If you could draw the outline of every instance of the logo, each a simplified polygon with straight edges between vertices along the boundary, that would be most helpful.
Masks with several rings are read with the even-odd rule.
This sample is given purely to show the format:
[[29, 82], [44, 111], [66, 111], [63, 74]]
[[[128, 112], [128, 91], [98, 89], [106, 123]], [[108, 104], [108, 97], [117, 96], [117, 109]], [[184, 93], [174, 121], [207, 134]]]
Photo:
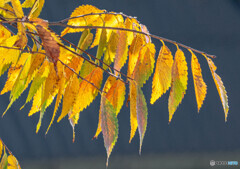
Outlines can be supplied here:
[[215, 166], [215, 164], [216, 164], [214, 160], [211, 160], [210, 162], [210, 166]]

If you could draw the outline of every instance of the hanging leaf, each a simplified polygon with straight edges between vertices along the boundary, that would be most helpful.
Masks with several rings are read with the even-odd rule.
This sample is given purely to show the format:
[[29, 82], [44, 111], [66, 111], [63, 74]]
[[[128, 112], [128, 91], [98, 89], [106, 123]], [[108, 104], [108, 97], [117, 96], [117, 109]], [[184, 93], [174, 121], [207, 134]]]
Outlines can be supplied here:
[[173, 56], [172, 56], [171, 52], [165, 44], [163, 42], [163, 45], [160, 50], [157, 61], [156, 66], [155, 72], [153, 78], [152, 85], [152, 89], [151, 104], [155, 104], [153, 103], [159, 98], [169, 89], [171, 85], [172, 75]]
[[[73, 112], [70, 117], [71, 118], [76, 114], [80, 112], [90, 105], [91, 102], [95, 99], [98, 94], [99, 91], [98, 90], [96, 87], [100, 88], [101, 86], [103, 75], [103, 70], [97, 67], [91, 71], [91, 73], [86, 76], [81, 76], [83, 77], [87, 80], [90, 81], [88, 82], [84, 80], [82, 80], [79, 87], [79, 91], [77, 95], [76, 102], [73, 106]], [[90, 84], [88, 83], [91, 82], [93, 84]], [[91, 85], [94, 84], [95, 86]]]
[[145, 43], [142, 35], [138, 34], [137, 34], [133, 40], [132, 44], [130, 46], [129, 51], [129, 55], [128, 70], [128, 76], [131, 76], [137, 63], [138, 58], [139, 56], [139, 52]]
[[[115, 110], [117, 116], [120, 111], [123, 105], [125, 97], [125, 89], [126, 91], [125, 85], [121, 80], [117, 80], [115, 77], [111, 76], [110, 75], [106, 82], [104, 86], [103, 91], [107, 93], [103, 94], [107, 99], [113, 106]], [[101, 126], [101, 109], [99, 113], [99, 118], [98, 127], [95, 135], [94, 138], [97, 138], [98, 136], [101, 132], [102, 131]]]
[[107, 161], [106, 165], [108, 166], [108, 163], [109, 157], [116, 142], [118, 137], [118, 123], [117, 116], [115, 110], [113, 106], [108, 100], [105, 96], [102, 95], [101, 104], [101, 109], [100, 107], [101, 113], [101, 126], [103, 134], [104, 142], [105, 147], [107, 152]]
[[137, 114], [138, 128], [140, 139], [140, 143], [139, 154], [141, 154], [141, 150], [144, 136], [145, 136], [145, 134], [147, 126], [147, 120], [148, 112], [146, 100], [142, 91], [139, 87], [137, 90], [137, 97], [136, 106]]
[[[117, 31], [112, 31], [109, 41], [107, 45], [105, 54], [104, 59], [103, 61], [108, 65], [109, 65], [114, 61], [115, 57], [118, 44], [119, 39], [119, 35], [115, 32]], [[104, 63], [103, 68], [106, 69], [107, 69], [107, 67]]]
[[12, 5], [15, 13], [18, 19], [19, 18], [23, 18], [24, 16], [23, 10], [21, 4], [20, 0], [11, 0]]
[[208, 59], [205, 55], [206, 60], [207, 59], [209, 67], [211, 71], [214, 81], [220, 97], [223, 107], [225, 115], [225, 121], [227, 121], [228, 112], [229, 108], [228, 103], [228, 98], [227, 93], [225, 89], [224, 85], [219, 75], [215, 73], [215, 72], [217, 68], [214, 63], [209, 57]]
[[131, 81], [130, 83], [130, 87], [129, 91], [130, 95], [130, 124], [131, 128], [130, 137], [129, 143], [130, 143], [134, 136], [136, 132], [138, 126], [137, 115], [137, 88], [135, 83]]
[[174, 61], [172, 69], [172, 81], [170, 93], [168, 102], [169, 116], [169, 122], [171, 122], [172, 118], [173, 115], [180, 103], [181, 103], [187, 89], [188, 73], [187, 71], [188, 69], [184, 54], [181, 49], [178, 48], [176, 52]]
[[[128, 43], [127, 39], [128, 35], [126, 31], [117, 31], [118, 36], [119, 38], [117, 46], [116, 53], [114, 61], [114, 69], [117, 69], [115, 70], [114, 71], [115, 75], [118, 75], [118, 72], [116, 70], [120, 71], [122, 67], [123, 67], [126, 62], [128, 54]], [[124, 28], [124, 25], [122, 25], [122, 28]]]
[[[36, 4], [35, 1], [37, 0], [26, 0], [25, 0], [23, 4], [22, 5], [23, 8], [32, 8], [31, 12], [30, 13], [29, 18], [37, 18], [40, 14], [44, 5], [45, 1], [46, 0], [38, 0], [37, 1]], [[34, 2], [35, 4], [34, 6]]]
[[204, 81], [202, 75], [202, 71], [199, 63], [197, 58], [195, 54], [190, 50], [191, 54], [192, 54], [192, 58], [191, 62], [192, 72], [194, 84], [196, 99], [198, 107], [198, 113], [200, 109], [206, 96], [207, 90], [207, 86]]
[[146, 82], [150, 77], [153, 72], [154, 65], [155, 61], [155, 48], [154, 44], [150, 43], [147, 43], [140, 51], [139, 56], [137, 62], [137, 63], [133, 72], [133, 77], [135, 81], [136, 81], [139, 88], [141, 88]]
[[76, 101], [76, 99], [79, 89], [79, 81], [77, 77], [78, 76], [73, 76], [73, 77], [70, 81], [67, 87], [66, 88], [63, 99], [62, 111], [60, 117], [58, 118], [58, 122], [70, 112], [72, 108]]

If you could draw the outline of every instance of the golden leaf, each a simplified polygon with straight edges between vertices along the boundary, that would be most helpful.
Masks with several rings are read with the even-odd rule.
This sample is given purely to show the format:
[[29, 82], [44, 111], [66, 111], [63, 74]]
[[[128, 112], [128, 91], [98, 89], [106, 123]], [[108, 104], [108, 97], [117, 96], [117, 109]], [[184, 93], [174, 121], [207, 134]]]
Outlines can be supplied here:
[[[87, 76], [83, 76], [86, 80], [90, 81], [88, 82], [87, 81], [83, 80], [81, 81], [78, 94], [77, 95], [76, 103], [73, 106], [73, 112], [70, 117], [71, 118], [76, 114], [80, 112], [90, 105], [91, 102], [95, 99], [98, 94], [99, 91], [98, 90], [96, 87], [100, 88], [101, 86], [103, 75], [103, 70], [97, 67], [91, 71]], [[89, 83], [90, 82], [94, 84], [95, 86]]]
[[130, 124], [131, 128], [130, 137], [129, 143], [130, 143], [136, 132], [138, 126], [137, 115], [137, 88], [135, 83], [131, 81], [130, 84], [130, 91], [129, 89], [130, 97]]
[[70, 81], [67, 87], [66, 88], [63, 98], [63, 102], [61, 115], [60, 116], [57, 121], [59, 122], [62, 118], [66, 116], [71, 110], [76, 101], [76, 99], [79, 89], [79, 81], [77, 77], [78, 76], [73, 76]]
[[181, 49], [178, 48], [176, 52], [174, 61], [172, 69], [172, 81], [170, 93], [168, 102], [169, 116], [169, 122], [171, 122], [172, 117], [177, 108], [182, 101], [183, 98], [187, 89], [188, 73], [187, 71], [188, 69], [184, 54]]
[[169, 50], [167, 46], [163, 43], [163, 45], [160, 50], [157, 61], [156, 66], [155, 72], [153, 78], [152, 85], [152, 89], [151, 104], [152, 104], [159, 98], [168, 90], [171, 85], [172, 76], [171, 75], [172, 73], [173, 57], [170, 50]]
[[202, 71], [199, 63], [197, 58], [195, 54], [190, 50], [191, 54], [192, 54], [192, 58], [191, 62], [192, 72], [194, 84], [196, 98], [198, 109], [198, 113], [200, 109], [206, 96], [207, 90], [207, 86], [203, 79], [202, 75]]
[[[90, 5], [82, 5], [75, 9], [71, 15], [70, 18], [74, 18], [74, 19], [69, 19], [67, 24], [70, 25], [77, 26], [81, 26], [94, 25], [94, 24], [96, 21], [98, 26], [100, 22], [101, 24], [102, 22], [102, 21], [99, 15], [90, 15], [82, 17], [80, 16], [83, 15], [94, 13], [101, 13], [104, 11], [99, 9], [94, 6]], [[71, 33], [84, 31], [84, 29], [76, 29], [70, 28], [66, 28], [62, 31], [61, 36], [63, 36], [67, 34], [67, 33]], [[75, 18], [73, 17], [77, 17]]]
[[131, 76], [137, 63], [138, 58], [139, 56], [139, 52], [145, 43], [144, 40], [143, 36], [139, 34], [137, 34], [133, 40], [131, 46], [130, 44], [129, 53], [128, 72], [128, 76]]

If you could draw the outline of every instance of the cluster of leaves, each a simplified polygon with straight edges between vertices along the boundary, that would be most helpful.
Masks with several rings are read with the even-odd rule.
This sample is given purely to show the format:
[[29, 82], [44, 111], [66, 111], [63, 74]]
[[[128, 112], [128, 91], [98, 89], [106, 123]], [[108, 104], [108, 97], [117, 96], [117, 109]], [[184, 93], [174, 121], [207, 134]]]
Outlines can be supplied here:
[[[1, 94], [11, 91], [9, 105], [4, 114], [19, 97], [28, 86], [30, 87], [26, 103], [33, 100], [29, 116], [39, 112], [39, 121], [35, 132], [39, 131], [46, 108], [50, 106], [56, 96], [55, 106], [51, 122], [47, 130], [48, 131], [55, 118], [58, 109], [62, 101], [62, 110], [57, 122], [67, 116], [73, 128], [73, 141], [75, 137], [74, 127], [78, 122], [80, 113], [89, 106], [99, 93], [101, 97], [98, 128], [94, 137], [97, 138], [102, 131], [108, 159], [118, 137], [118, 121], [117, 117], [124, 103], [126, 95], [126, 88], [129, 87], [127, 103], [130, 102], [130, 143], [138, 128], [140, 139], [140, 152], [147, 125], [148, 110], [146, 101], [142, 88], [153, 73], [151, 104], [155, 103], [166, 91], [170, 89], [168, 104], [169, 112], [169, 122], [171, 121], [174, 113], [181, 102], [187, 90], [188, 74], [188, 66], [183, 52], [180, 47], [187, 48], [192, 55], [191, 66], [198, 110], [201, 108], [207, 92], [207, 86], [203, 79], [199, 62], [194, 52], [200, 54], [206, 58], [222, 102], [226, 121], [228, 112], [228, 102], [226, 92], [220, 77], [216, 73], [216, 67], [210, 57], [213, 56], [173, 41], [150, 34], [146, 27], [134, 18], [120, 13], [108, 12], [89, 5], [80, 6], [74, 10], [70, 17], [58, 22], [51, 22], [38, 18], [44, 4], [44, 0], [27, 0], [22, 4], [17, 0], [3, 0], [0, 5], [1, 22], [0, 27], [0, 75], [8, 70], [8, 78]], [[81, 32], [81, 36], [76, 46], [62, 37], [67, 34]], [[162, 44], [156, 63], [156, 68], [154, 73], [156, 50], [151, 38], [159, 39]], [[48, 27], [52, 25], [57, 25], [66, 27], [59, 36]], [[165, 42], [173, 43], [177, 49], [174, 57]], [[97, 47], [96, 57], [90, 54], [85, 50]], [[24, 15], [23, 8], [30, 8], [29, 15]], [[127, 74], [122, 73], [121, 69], [127, 64]], [[8, 25], [17, 31], [16, 35], [7, 27]], [[108, 75], [107, 81], [103, 82], [103, 75]], [[29, 45], [28, 40], [31, 40], [33, 45]]]
[[0, 141], [0, 169], [21, 169], [21, 168], [17, 159], [16, 158], [6, 146], [3, 142], [1, 138]]

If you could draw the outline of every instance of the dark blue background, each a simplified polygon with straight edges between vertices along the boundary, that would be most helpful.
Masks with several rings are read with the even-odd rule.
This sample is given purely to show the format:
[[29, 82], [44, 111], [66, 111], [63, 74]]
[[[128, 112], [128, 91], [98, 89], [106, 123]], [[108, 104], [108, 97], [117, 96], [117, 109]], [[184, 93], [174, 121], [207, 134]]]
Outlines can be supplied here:
[[[159, 0], [98, 0], [94, 1], [86, 0], [46, 0], [45, 6], [42, 12], [41, 17], [50, 21], [56, 21], [69, 17], [72, 11], [81, 4], [91, 4], [101, 9], [105, 9], [109, 11], [122, 12], [131, 16], [137, 16], [139, 21], [147, 26], [150, 32], [157, 35], [177, 41], [195, 48], [217, 56], [214, 61], [218, 68], [217, 73], [221, 76], [228, 93], [230, 110], [227, 123], [224, 122], [224, 113], [219, 96], [207, 64], [203, 57], [199, 54], [198, 56], [203, 72], [204, 79], [208, 86], [208, 92], [203, 106], [198, 115], [193, 85], [193, 81], [191, 75], [191, 70], [189, 73], [188, 90], [182, 103], [176, 111], [170, 124], [168, 124], [168, 92], [153, 105], [150, 105], [151, 83], [152, 78], [144, 87], [144, 93], [148, 102], [149, 114], [147, 131], [144, 139], [142, 151], [143, 155], [151, 153], [163, 154], [169, 152], [173, 153], [194, 152], [198, 153], [209, 152], [235, 152], [240, 150], [240, 125], [239, 96], [240, 92], [239, 88], [240, 80], [239, 72], [240, 62], [240, 4], [238, 0], [172, 0], [165, 1]], [[72, 144], [72, 130], [66, 118], [59, 123], [55, 121], [47, 136], [44, 135], [52, 116], [53, 110], [53, 106], [47, 109], [40, 132], [35, 135], [35, 129], [38, 119], [38, 113], [28, 118], [28, 113], [30, 109], [30, 105], [19, 112], [19, 108], [24, 104], [28, 92], [24, 92], [23, 96], [17, 101], [3, 118], [0, 118], [0, 136], [14, 153], [20, 160], [27, 159], [70, 157], [81, 155], [87, 156], [98, 155], [106, 156], [101, 134], [98, 140], [91, 140], [95, 133], [97, 126], [99, 105], [100, 97], [98, 96], [91, 106], [82, 112], [80, 117], [79, 124], [76, 128], [76, 142]], [[124, 107], [119, 115], [119, 139], [113, 151], [113, 154], [125, 155], [138, 153], [139, 140], [137, 134], [130, 145], [128, 142], [130, 130], [129, 119], [129, 109]], [[8, 100], [9, 94], [5, 94], [4, 96], [0, 96], [0, 112], [4, 112], [9, 102]], [[69, 40], [77, 43], [79, 36], [66, 36]], [[190, 70], [190, 54], [185, 50], [184, 50]], [[6, 79], [6, 75], [0, 80], [0, 87], [2, 88]], [[160, 42], [154, 40], [158, 51], [160, 48]], [[53, 27], [58, 33], [63, 29], [59, 27]], [[175, 49], [173, 45], [167, 44], [174, 53]]]

